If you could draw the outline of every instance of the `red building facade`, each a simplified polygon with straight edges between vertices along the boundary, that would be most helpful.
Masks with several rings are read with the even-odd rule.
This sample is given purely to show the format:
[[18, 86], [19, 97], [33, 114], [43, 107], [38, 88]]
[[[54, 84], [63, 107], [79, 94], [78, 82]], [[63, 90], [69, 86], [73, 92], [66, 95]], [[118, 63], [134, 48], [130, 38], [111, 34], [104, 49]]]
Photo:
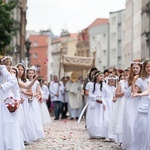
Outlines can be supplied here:
[[31, 42], [30, 57], [30, 66], [32, 66], [33, 65], [38, 67], [39, 70], [40, 68], [40, 76], [45, 80], [47, 80], [47, 67], [48, 57], [47, 59], [48, 55], [48, 36], [46, 35], [30, 35], [29, 40]]

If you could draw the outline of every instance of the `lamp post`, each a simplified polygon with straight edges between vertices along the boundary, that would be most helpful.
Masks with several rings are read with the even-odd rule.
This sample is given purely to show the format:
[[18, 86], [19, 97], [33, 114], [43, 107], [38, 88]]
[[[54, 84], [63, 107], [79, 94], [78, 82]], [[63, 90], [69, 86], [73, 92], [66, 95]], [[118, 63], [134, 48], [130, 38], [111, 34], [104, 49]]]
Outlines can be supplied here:
[[28, 67], [30, 60], [30, 53], [29, 52], [31, 47], [31, 43], [28, 38], [26, 42], [25, 41], [26, 48], [26, 52], [27, 50], [26, 55], [26, 61], [28, 61], [26, 65], [26, 67]]

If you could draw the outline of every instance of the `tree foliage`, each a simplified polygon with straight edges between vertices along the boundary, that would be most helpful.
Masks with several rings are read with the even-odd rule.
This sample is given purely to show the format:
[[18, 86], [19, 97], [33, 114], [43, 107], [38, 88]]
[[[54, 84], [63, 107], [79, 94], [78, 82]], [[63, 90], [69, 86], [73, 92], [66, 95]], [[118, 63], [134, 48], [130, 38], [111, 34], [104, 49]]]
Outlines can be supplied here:
[[16, 25], [16, 22], [13, 17], [13, 11], [16, 6], [17, 2], [15, 0], [11, 0], [7, 3], [4, 3], [3, 0], [0, 0], [0, 54], [3, 55], [6, 53], [7, 45], [8, 47], [11, 42], [13, 34], [14, 36], [15, 34], [17, 29], [18, 29]]

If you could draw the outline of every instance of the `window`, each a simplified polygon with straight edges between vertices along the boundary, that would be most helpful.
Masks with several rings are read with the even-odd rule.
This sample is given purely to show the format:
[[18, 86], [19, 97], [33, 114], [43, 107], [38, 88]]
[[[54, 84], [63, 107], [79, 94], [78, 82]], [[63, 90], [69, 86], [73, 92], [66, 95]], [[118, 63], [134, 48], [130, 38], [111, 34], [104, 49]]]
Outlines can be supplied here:
[[103, 50], [103, 56], [106, 56], [106, 50]]
[[33, 58], [38, 58], [38, 54], [36, 53], [34, 53], [33, 56]]
[[93, 35], [92, 39], [93, 43], [95, 41], [95, 37]]
[[34, 41], [33, 46], [36, 47], [38, 46], [38, 42], [36, 41]]
[[116, 55], [116, 49], [112, 49], [112, 57], [115, 57]]
[[112, 33], [111, 36], [111, 40], [114, 42], [116, 38], [116, 33]]
[[112, 17], [112, 25], [115, 25], [116, 23], [116, 17]]
[[103, 40], [105, 44], [106, 41], [106, 34], [103, 34]]
[[121, 23], [118, 23], [118, 30], [121, 30]]

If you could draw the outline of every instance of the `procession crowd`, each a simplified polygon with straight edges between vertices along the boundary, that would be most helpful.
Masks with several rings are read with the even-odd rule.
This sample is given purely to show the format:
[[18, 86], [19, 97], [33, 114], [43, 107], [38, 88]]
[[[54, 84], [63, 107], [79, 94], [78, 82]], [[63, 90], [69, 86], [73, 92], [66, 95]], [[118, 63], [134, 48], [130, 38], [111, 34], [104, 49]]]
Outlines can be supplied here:
[[[119, 143], [122, 149], [129, 150], [150, 150], [150, 106], [149, 100], [150, 86], [150, 58], [141, 59], [137, 59], [131, 62], [130, 67], [123, 70], [112, 67], [103, 71], [99, 71], [96, 67], [90, 69], [85, 80], [78, 78], [77, 72], [73, 72], [69, 77], [63, 77], [60, 81], [57, 75], [53, 75], [53, 80], [47, 85], [44, 84], [44, 80], [39, 78], [37, 74], [37, 69], [34, 65], [27, 69], [21, 62], [15, 66], [12, 66], [12, 61], [11, 57], [4, 56], [6, 57], [1, 58], [0, 73], [0, 93], [1, 97], [0, 106], [0, 150], [25, 150], [25, 145], [39, 140], [45, 138], [44, 129], [45, 126], [51, 124], [51, 119], [52, 109], [54, 112], [54, 120], [64, 119], [68, 118], [71, 120], [78, 120], [78, 124], [83, 116], [86, 118], [85, 125], [86, 130], [88, 133], [90, 138], [98, 138], [103, 139], [108, 142], [114, 142]], [[47, 102], [51, 105], [47, 107]], [[48, 108], [50, 108], [50, 112], [49, 114]]]
[[45, 101], [49, 98], [46, 92], [47, 86], [42, 84], [44, 83], [40, 78], [38, 82], [38, 75], [36, 75], [36, 68], [37, 67], [33, 66], [27, 69], [22, 63], [17, 64], [16, 66], [12, 66], [12, 61], [11, 57], [6, 57], [6, 56], [1, 59], [0, 72], [0, 84], [1, 88], [0, 93], [1, 97], [0, 106], [0, 150], [24, 150], [26, 144], [30, 144], [30, 142], [36, 141], [45, 137], [44, 132], [44, 126], [48, 125], [51, 121], [50, 115]]
[[150, 105], [149, 99], [150, 87], [150, 59], [148, 58], [142, 59], [144, 60], [138, 59], [134, 60], [131, 64], [129, 69], [122, 70], [114, 68], [109, 69], [104, 71], [104, 73], [95, 69], [92, 70], [89, 75], [89, 81], [85, 87], [85, 91], [87, 96], [87, 100], [88, 106], [87, 104], [86, 123], [87, 131], [91, 139], [92, 138], [103, 138], [107, 141], [113, 141], [120, 144], [121, 148], [125, 150], [150, 150]]

